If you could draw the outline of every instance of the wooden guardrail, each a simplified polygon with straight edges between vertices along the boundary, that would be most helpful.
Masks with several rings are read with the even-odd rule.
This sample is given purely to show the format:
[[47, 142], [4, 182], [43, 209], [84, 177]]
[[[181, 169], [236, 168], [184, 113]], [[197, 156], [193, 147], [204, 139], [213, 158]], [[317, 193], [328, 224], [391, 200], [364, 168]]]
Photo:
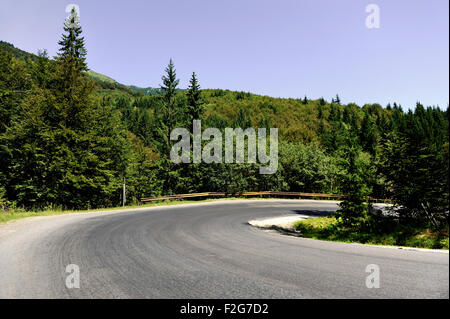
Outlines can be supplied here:
[[178, 199], [190, 198], [205, 197], [223, 197], [227, 195], [225, 193], [215, 192], [207, 192], [203, 193], [194, 193], [184, 194], [168, 195], [156, 197], [141, 198], [141, 202], [159, 201], [163, 200]]
[[[291, 196], [301, 198], [301, 197], [314, 198], [326, 198], [341, 199], [347, 196], [340, 194], [330, 194], [314, 193], [292, 192], [265, 191], [260, 191], [258, 192], [244, 192], [236, 193], [214, 192], [195, 193], [170, 195], [155, 197], [142, 198], [140, 202], [147, 202], [167, 200], [176, 199], [193, 198], [220, 197], [230, 197], [253, 196], [276, 196], [289, 197]], [[374, 202], [393, 202], [389, 199], [378, 199], [370, 197], [364, 197], [367, 199]]]

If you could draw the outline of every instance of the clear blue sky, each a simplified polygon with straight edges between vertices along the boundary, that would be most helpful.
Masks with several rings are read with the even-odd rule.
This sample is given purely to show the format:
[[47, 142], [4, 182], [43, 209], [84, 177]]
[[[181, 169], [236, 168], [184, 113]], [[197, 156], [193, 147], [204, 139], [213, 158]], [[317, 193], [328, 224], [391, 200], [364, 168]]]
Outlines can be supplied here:
[[[173, 58], [182, 87], [186, 87], [191, 71], [197, 72], [202, 88], [217, 88], [246, 91], [278, 97], [303, 97], [318, 98], [322, 96], [329, 100], [338, 92], [343, 103], [354, 102], [361, 104], [378, 102], [384, 106], [389, 102], [397, 101], [405, 108], [413, 107], [418, 99], [425, 105], [438, 105], [446, 109], [449, 99], [449, 0], [443, 0], [198, 0], [122, 1], [0, 0], [0, 40], [7, 41], [24, 50], [35, 53], [39, 49], [47, 49], [52, 56], [56, 54], [65, 16], [65, 5], [72, 3], [79, 5], [88, 54], [88, 64], [91, 69], [109, 76], [124, 84], [159, 87], [162, 73], [170, 58]], [[370, 2], [380, 6], [380, 29], [368, 29], [365, 24], [367, 14], [365, 10]]]

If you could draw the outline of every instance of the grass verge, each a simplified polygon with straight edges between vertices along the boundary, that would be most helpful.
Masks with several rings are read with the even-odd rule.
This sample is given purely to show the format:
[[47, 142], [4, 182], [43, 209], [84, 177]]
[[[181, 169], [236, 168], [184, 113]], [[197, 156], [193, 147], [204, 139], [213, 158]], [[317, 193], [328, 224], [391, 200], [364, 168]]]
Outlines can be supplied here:
[[374, 232], [370, 232], [362, 230], [358, 230], [348, 229], [341, 227], [333, 216], [313, 218], [296, 222], [294, 226], [301, 233], [303, 237], [324, 240], [351, 243], [357, 243], [377, 245], [413, 247], [418, 248], [441, 249], [449, 250], [449, 229], [445, 228], [438, 231], [434, 231], [428, 228], [416, 228], [395, 224], [389, 221], [390, 227], [383, 227], [381, 231]]

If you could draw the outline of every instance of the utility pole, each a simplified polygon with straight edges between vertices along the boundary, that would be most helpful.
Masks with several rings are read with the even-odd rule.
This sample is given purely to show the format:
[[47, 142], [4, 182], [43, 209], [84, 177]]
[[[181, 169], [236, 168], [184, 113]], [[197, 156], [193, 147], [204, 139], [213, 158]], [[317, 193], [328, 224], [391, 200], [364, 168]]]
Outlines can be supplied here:
[[125, 206], [126, 202], [126, 189], [125, 176], [123, 179], [123, 206]]

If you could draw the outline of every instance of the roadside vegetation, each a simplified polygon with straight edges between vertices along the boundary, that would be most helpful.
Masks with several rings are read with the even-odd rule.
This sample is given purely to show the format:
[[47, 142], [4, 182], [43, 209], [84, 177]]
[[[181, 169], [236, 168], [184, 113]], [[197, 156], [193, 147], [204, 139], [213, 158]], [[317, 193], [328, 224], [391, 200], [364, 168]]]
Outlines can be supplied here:
[[[338, 94], [329, 101], [323, 98], [311, 99], [307, 97], [284, 99], [219, 89], [201, 89], [199, 77], [193, 71], [187, 90], [180, 89], [174, 62], [170, 60], [162, 78], [161, 88], [151, 90], [125, 86], [94, 72], [89, 73], [81, 26], [74, 10], [65, 25], [58, 56], [50, 59], [45, 50], [36, 55], [22, 51], [0, 41], [0, 209], [2, 216], [25, 214], [42, 214], [51, 206], [70, 211], [119, 206], [122, 201], [122, 183], [126, 179], [128, 203], [136, 204], [144, 197], [196, 192], [292, 191], [340, 194], [347, 195], [334, 218], [338, 230], [374, 235], [384, 231], [378, 223], [373, 223], [368, 213], [370, 206], [364, 198], [391, 198], [400, 207], [397, 232], [412, 228], [420, 232], [430, 228], [432, 234], [448, 228], [449, 206], [449, 108], [427, 107], [418, 102], [414, 109], [405, 110], [395, 102], [384, 107], [376, 103], [359, 106], [353, 103], [343, 104]], [[191, 128], [193, 119], [202, 119], [202, 128], [215, 127], [223, 131], [226, 127], [279, 128], [279, 164], [277, 172], [271, 175], [259, 175], [259, 164], [227, 164], [223, 163], [177, 164], [170, 161], [170, 131], [176, 127]]]
[[350, 243], [357, 243], [377, 245], [413, 247], [419, 248], [438, 249], [449, 249], [449, 231], [448, 227], [437, 230], [430, 228], [418, 226], [418, 227], [402, 225], [399, 221], [394, 219], [385, 217], [373, 222], [373, 226], [366, 228], [357, 228], [343, 227], [334, 216], [307, 219], [300, 221], [295, 224], [296, 230], [300, 232], [303, 237], [322, 240], [335, 241]]
[[[360, 147], [351, 136], [347, 140], [347, 144], [343, 149], [342, 162], [346, 173], [344, 177], [345, 182], [344, 193], [348, 196], [339, 203], [339, 210], [332, 216], [300, 221], [295, 224], [295, 228], [305, 237], [327, 240], [371, 244], [404, 246], [439, 249], [449, 249], [448, 203], [448, 167], [434, 167], [434, 159], [428, 158], [426, 166], [419, 163], [425, 156], [420, 154], [425, 148], [433, 149], [433, 145], [429, 145], [417, 139], [421, 132], [414, 132], [413, 140], [403, 139], [400, 146], [395, 146], [401, 143], [393, 138], [381, 152], [391, 152], [391, 147], [395, 147], [401, 154], [397, 154], [395, 158], [387, 156], [386, 162], [378, 162], [382, 172], [390, 172], [393, 166], [397, 168], [396, 175], [385, 179], [390, 181], [391, 196], [395, 201], [395, 205], [388, 210], [375, 210], [371, 203], [367, 202], [365, 196], [371, 193], [370, 182], [372, 174], [370, 165], [361, 156]], [[435, 174], [440, 171], [447, 173], [440, 181], [430, 181], [424, 174]], [[434, 186], [422, 184], [425, 179]], [[406, 176], [398, 176], [399, 173]], [[417, 149], [418, 145], [422, 150]]]

